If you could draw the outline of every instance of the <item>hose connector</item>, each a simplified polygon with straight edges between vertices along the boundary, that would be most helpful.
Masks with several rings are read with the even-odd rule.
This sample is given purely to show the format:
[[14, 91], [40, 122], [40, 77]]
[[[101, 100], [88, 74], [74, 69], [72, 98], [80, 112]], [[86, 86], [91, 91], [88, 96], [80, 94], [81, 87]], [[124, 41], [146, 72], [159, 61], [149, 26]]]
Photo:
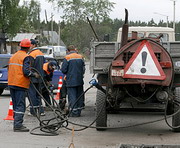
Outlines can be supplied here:
[[98, 81], [97, 83], [96, 78], [95, 80], [94, 78], [90, 80], [89, 83], [90, 84], [93, 86], [94, 86], [98, 85]]
[[96, 80], [97, 79], [93, 79], [88, 83], [91, 84], [93, 86], [94, 86], [98, 89], [102, 91], [102, 92], [106, 94], [106, 90], [100, 85], [99, 84]]

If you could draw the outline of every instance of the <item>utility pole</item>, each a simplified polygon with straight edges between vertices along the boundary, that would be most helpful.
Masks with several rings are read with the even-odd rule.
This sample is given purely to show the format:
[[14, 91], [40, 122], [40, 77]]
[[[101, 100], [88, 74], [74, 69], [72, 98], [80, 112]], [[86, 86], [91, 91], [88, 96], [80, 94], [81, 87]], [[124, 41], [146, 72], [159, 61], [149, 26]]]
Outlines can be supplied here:
[[175, 32], [175, 4], [176, 0], [170, 0], [173, 1], [173, 26]]
[[53, 16], [54, 16], [52, 12], [51, 14], [51, 35], [52, 41], [51, 39], [52, 43], [52, 47], [53, 45]]
[[59, 46], [60, 46], [60, 42], [61, 38], [60, 33], [60, 20], [59, 22], [59, 26], [58, 24], [59, 28], [59, 31], [58, 29], [59, 34], [58, 45]]
[[167, 17], [166, 18], [167, 26], [167, 28], [169, 24], [168, 17], [168, 16], [160, 13], [154, 12], [154, 14], [158, 14], [159, 15]]
[[[49, 28], [49, 27], [47, 27], [48, 39], [47, 37], [48, 41], [48, 45], [50, 41]], [[48, 26], [49, 22], [48, 24], [47, 13], [45, 9], [45, 15], [47, 26]]]

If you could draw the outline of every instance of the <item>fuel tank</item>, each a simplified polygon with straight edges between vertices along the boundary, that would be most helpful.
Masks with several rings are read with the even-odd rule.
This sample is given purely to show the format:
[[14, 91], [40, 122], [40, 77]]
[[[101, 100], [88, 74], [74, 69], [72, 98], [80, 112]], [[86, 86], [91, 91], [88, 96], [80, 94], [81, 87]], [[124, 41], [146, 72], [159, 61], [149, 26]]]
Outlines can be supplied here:
[[173, 78], [173, 63], [171, 58], [169, 54], [164, 47], [160, 44], [158, 40], [154, 40], [150, 38], [145, 38], [141, 39], [134, 39], [130, 41], [118, 50], [114, 57], [109, 69], [109, 75], [111, 83], [111, 85], [123, 85], [128, 84], [130, 85], [135, 84], [139, 84], [143, 85], [148, 84], [163, 86], [170, 86], [172, 82]]

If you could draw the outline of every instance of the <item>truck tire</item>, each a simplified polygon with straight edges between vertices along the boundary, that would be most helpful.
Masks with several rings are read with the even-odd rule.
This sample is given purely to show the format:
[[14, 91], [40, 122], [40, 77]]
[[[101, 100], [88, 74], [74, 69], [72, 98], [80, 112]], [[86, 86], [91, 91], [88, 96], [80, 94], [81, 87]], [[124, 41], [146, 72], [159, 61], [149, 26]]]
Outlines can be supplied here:
[[[173, 116], [172, 119], [172, 126], [177, 127], [175, 126], [180, 126], [180, 112], [179, 112]], [[175, 93], [174, 91], [175, 95], [175, 100], [179, 102], [180, 102], [180, 87], [176, 87], [178, 88], [175, 88]], [[177, 112], [180, 108], [178, 105], [174, 104], [174, 112]], [[174, 128], [173, 131], [176, 132], [180, 132], [180, 128]]]
[[0, 89], [0, 95], [2, 95], [2, 94], [4, 90], [5, 89]]
[[103, 128], [97, 128], [100, 127], [107, 127], [107, 119], [106, 104], [106, 96], [101, 90], [97, 90], [96, 101], [96, 118], [97, 116], [96, 125], [96, 130], [101, 131], [106, 129]]

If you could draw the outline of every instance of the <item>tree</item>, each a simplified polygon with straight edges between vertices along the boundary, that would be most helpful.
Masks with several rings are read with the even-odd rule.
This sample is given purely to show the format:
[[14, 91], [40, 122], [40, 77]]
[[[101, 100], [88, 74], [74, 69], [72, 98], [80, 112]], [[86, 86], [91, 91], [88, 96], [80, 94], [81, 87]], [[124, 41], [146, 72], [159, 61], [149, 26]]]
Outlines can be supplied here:
[[116, 3], [111, 2], [108, 0], [49, 0], [47, 1], [55, 3], [58, 5], [59, 9], [63, 9], [64, 14], [63, 14], [62, 18], [67, 22], [71, 22], [71, 23], [75, 22], [79, 20], [86, 20], [87, 15], [90, 19], [91, 19], [97, 23], [103, 20], [104, 18], [109, 17], [109, 13], [113, 10], [111, 9], [114, 8], [114, 4]]
[[[2, 44], [0, 46], [1, 50], [1, 53], [3, 52], [5, 53], [7, 52], [6, 47], [6, 42], [7, 36], [10, 37], [15, 36], [15, 35], [18, 31], [21, 25], [26, 18], [26, 15], [24, 6], [19, 6], [19, 0], [1, 0], [0, 3], [0, 26], [1, 32], [0, 30], [1, 36], [1, 42], [5, 46], [3, 47], [2, 48]], [[4, 48], [4, 51], [2, 51], [2, 50]]]
[[85, 14], [90, 18], [97, 23], [98, 23], [104, 20], [104, 19], [109, 17], [109, 13], [113, 10], [111, 9], [114, 8], [114, 4], [116, 3], [111, 2], [108, 0], [90, 0], [86, 2], [85, 5], [86, 7]]
[[95, 24], [95, 28], [99, 31], [96, 32], [100, 32], [100, 36], [102, 37], [101, 33], [105, 31], [109, 33], [111, 29], [103, 24], [103, 27], [98, 27], [100, 23], [106, 20], [108, 20], [109, 16], [109, 12], [112, 11], [112, 10], [114, 3], [108, 1], [110, 0], [60, 0], [49, 0], [47, 1], [52, 2], [58, 5], [59, 9], [63, 9], [64, 14], [63, 12], [62, 18], [66, 25], [65, 25], [64, 29], [61, 29], [61, 36], [66, 45], [73, 44], [75, 44], [79, 49], [83, 49], [84, 48], [89, 47], [89, 42], [93, 35], [92, 31], [88, 23], [86, 18], [89, 17], [92, 21], [93, 24]]
[[24, 0], [23, 5], [25, 9], [25, 12], [24, 12], [27, 17], [26, 18], [22, 24], [20, 28], [20, 32], [33, 32], [40, 33], [40, 15], [41, 7], [40, 2], [39, 2], [35, 0], [30, 0], [32, 1], [25, 1]]
[[39, 30], [36, 32], [39, 32], [40, 26], [40, 10], [41, 12], [40, 2], [39, 2], [35, 0], [31, 0], [30, 5], [29, 3], [28, 14], [28, 18], [27, 18], [29, 23], [31, 23], [29, 24], [35, 28], [35, 30]]

